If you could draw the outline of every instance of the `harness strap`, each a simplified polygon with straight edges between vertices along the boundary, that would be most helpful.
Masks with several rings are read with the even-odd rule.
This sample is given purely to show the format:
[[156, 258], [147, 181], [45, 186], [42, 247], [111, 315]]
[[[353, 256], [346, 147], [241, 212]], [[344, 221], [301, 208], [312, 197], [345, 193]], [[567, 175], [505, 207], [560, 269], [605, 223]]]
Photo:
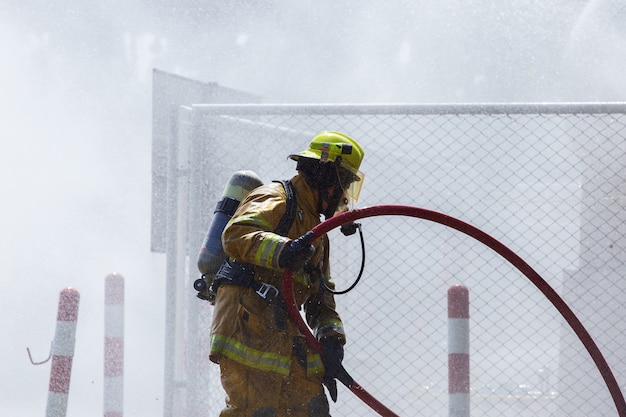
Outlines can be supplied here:
[[259, 296], [274, 308], [275, 323], [278, 329], [284, 330], [286, 327], [286, 311], [285, 302], [277, 287], [270, 284], [254, 280], [254, 270], [251, 264], [247, 263], [243, 263], [230, 259], [224, 262], [220, 267], [216, 275], [214, 282], [215, 292], [220, 285], [235, 285], [247, 288], [252, 288], [256, 293]]
[[294, 220], [296, 215], [296, 209], [297, 207], [295, 194], [290, 180], [281, 180], [273, 182], [280, 182], [283, 186], [285, 190], [286, 194], [286, 210], [277, 227], [275, 230], [275, 233], [285, 237], [289, 231]]

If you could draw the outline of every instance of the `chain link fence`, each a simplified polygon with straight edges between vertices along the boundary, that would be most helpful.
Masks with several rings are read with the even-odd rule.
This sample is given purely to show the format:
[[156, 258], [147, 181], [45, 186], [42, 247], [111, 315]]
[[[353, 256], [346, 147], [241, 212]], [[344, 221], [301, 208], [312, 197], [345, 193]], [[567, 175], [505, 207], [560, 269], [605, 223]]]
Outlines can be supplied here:
[[[265, 182], [292, 177], [296, 165], [286, 156], [305, 148], [313, 135], [322, 130], [340, 130], [360, 141], [366, 153], [361, 169], [366, 176], [358, 207], [397, 203], [437, 211], [470, 223], [502, 242], [527, 262], [562, 296], [594, 337], [622, 388], [626, 387], [625, 275], [626, 267], [626, 105], [570, 105], [388, 105], [197, 105], [179, 108], [171, 123], [170, 167], [169, 204], [179, 212], [168, 223], [177, 248], [168, 254], [169, 273], [177, 286], [177, 342], [172, 350], [176, 393], [173, 408], [186, 416], [217, 416], [224, 403], [217, 366], [208, 361], [208, 336], [212, 312], [209, 304], [196, 298], [191, 284], [196, 279], [195, 260], [215, 206], [231, 173], [244, 169], [255, 171]], [[348, 335], [344, 365], [358, 383], [401, 416], [448, 416], [447, 343], [447, 289], [461, 283], [470, 290], [470, 326], [471, 414], [483, 416], [617, 416], [614, 400], [585, 348], [554, 307], [530, 281], [491, 249], [467, 236], [439, 224], [409, 217], [380, 217], [361, 220], [366, 247], [364, 276], [354, 290], [336, 298]], [[361, 252], [359, 238], [330, 231], [332, 274], [340, 290], [351, 285], [360, 270]], [[339, 402], [330, 405], [332, 415], [353, 416], [376, 415], [348, 391], [339, 387]]]

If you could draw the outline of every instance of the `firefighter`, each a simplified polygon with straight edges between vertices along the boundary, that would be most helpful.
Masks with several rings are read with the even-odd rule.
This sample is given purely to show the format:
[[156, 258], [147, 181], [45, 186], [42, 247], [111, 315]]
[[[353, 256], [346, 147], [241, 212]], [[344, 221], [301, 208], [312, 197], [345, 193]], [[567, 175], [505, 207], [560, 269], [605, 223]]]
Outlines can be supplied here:
[[[244, 199], [223, 231], [222, 243], [229, 260], [223, 264], [216, 277], [217, 288], [211, 332], [210, 360], [220, 364], [221, 382], [226, 394], [226, 405], [219, 417], [329, 417], [329, 404], [323, 389], [324, 384], [334, 402], [337, 398], [336, 378], [342, 368], [343, 349], [346, 339], [341, 319], [337, 312], [334, 297], [323, 285], [334, 288], [330, 281], [328, 237], [324, 235], [312, 243], [308, 231], [319, 224], [321, 214], [327, 219], [346, 210], [351, 201], [356, 201], [364, 178], [359, 170], [364, 151], [354, 139], [340, 132], [322, 132], [314, 137], [305, 151], [288, 156], [296, 162], [296, 175], [285, 185], [275, 182], [257, 187]], [[296, 302], [304, 310], [308, 324], [323, 347], [323, 358], [307, 345], [303, 336], [288, 316], [281, 293], [283, 271], [287, 267], [294, 272], [294, 291]], [[290, 210], [296, 213], [284, 232], [276, 231]]]

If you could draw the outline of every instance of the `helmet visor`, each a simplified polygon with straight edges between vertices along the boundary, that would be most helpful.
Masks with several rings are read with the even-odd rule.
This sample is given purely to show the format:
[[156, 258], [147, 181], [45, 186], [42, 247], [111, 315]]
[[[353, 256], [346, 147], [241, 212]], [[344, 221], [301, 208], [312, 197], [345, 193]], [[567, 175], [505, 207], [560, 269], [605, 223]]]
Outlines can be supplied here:
[[355, 174], [343, 168], [339, 168], [337, 173], [339, 178], [340, 184], [350, 202], [357, 202], [358, 200], [363, 183], [365, 175], [360, 171]]
[[351, 182], [346, 191], [347, 196], [351, 201], [356, 202], [358, 201], [362, 186], [364, 181], [365, 175], [359, 170], [356, 175], [357, 180]]

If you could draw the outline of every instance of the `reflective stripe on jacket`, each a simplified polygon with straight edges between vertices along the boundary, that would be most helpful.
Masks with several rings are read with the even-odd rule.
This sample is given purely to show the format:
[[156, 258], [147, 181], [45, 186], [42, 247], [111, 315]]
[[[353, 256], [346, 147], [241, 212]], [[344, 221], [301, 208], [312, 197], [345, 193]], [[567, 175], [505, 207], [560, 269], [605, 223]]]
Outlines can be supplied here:
[[[283, 270], [278, 268], [278, 257], [286, 242], [301, 236], [320, 222], [314, 192], [299, 174], [291, 178], [297, 203], [296, 216], [286, 238], [273, 233], [286, 210], [286, 194], [281, 183], [271, 183], [253, 190], [240, 205], [222, 234], [222, 241], [226, 254], [237, 261], [254, 264], [255, 280], [273, 285], [281, 291]], [[303, 336], [292, 321], [287, 319], [284, 329], [277, 328], [275, 314], [287, 314], [284, 308], [277, 310], [251, 289], [238, 286], [222, 285], [218, 291], [214, 308], [211, 332], [211, 360], [218, 362], [221, 354], [252, 368], [285, 374], [289, 373], [295, 337], [304, 343]], [[308, 324], [318, 339], [326, 336], [337, 337], [345, 341], [343, 326], [340, 318], [335, 309], [334, 297], [319, 284], [321, 279], [329, 280], [329, 244], [326, 235], [314, 241], [315, 251], [310, 261], [314, 271], [308, 274], [302, 270], [294, 272], [294, 293], [298, 306], [303, 306]], [[306, 346], [307, 374], [322, 377], [323, 367], [319, 355]]]

